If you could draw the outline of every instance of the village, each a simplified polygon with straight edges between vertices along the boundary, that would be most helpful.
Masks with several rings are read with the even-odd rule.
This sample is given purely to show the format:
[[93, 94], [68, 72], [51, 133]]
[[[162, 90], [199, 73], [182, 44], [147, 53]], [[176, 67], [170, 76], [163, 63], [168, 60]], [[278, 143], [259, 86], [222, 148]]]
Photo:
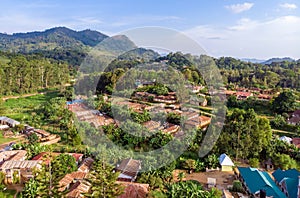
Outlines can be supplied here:
[[[205, 189], [210, 189], [215, 188], [222, 191], [223, 197], [229, 198], [236, 197], [253, 197], [296, 198], [300, 197], [300, 172], [295, 169], [282, 170], [280, 169], [275, 169], [274, 165], [270, 159], [260, 163], [260, 168], [249, 167], [247, 163], [233, 160], [233, 156], [229, 156], [224, 153], [218, 157], [218, 161], [215, 167], [206, 167], [204, 171], [196, 172], [177, 169], [173, 171], [173, 177], [175, 181], [182, 181], [193, 180], [197, 181], [203, 185]], [[147, 112], [171, 114], [181, 116], [185, 118], [185, 124], [204, 131], [211, 124], [211, 114], [192, 107], [186, 109], [180, 105], [176, 97], [176, 92], [169, 92], [163, 95], [152, 93], [138, 91], [129, 99], [116, 100], [114, 105], [127, 108], [139, 114]], [[34, 171], [40, 169], [43, 164], [49, 165], [54, 157], [62, 154], [55, 152], [42, 152], [28, 159], [27, 151], [15, 149], [14, 146], [17, 142], [10, 142], [1, 145], [0, 158], [0, 171], [5, 174], [4, 183], [7, 187], [21, 192], [24, 184], [34, 177]], [[94, 161], [92, 157], [87, 157], [82, 153], [66, 153], [75, 159], [77, 167], [76, 171], [65, 175], [59, 182], [60, 187], [59, 191], [67, 191], [66, 197], [71, 198], [83, 197], [92, 187], [90, 183], [85, 180], [88, 176]], [[121, 198], [134, 197], [147, 197], [150, 190], [149, 184], [137, 182], [140, 175], [139, 171], [143, 165], [141, 161], [130, 158], [121, 160], [116, 164], [114, 169], [119, 175], [116, 182], [126, 187], [123, 194], [119, 196]], [[6, 136], [13, 136], [12, 129], [19, 129], [18, 136], [21, 137], [19, 141], [28, 142], [28, 138], [33, 134], [37, 135], [38, 141], [41, 145], [52, 145], [58, 143], [61, 139], [59, 135], [52, 134], [44, 130], [38, 129], [7, 117], [0, 117], [0, 130]], [[113, 125], [117, 127], [120, 125], [119, 121], [109, 116], [107, 112], [92, 109], [86, 105], [85, 100], [81, 98], [66, 103], [66, 108], [75, 114], [79, 121], [86, 122], [97, 128], [104, 126]], [[156, 121], [150, 120], [140, 124], [150, 131], [160, 131], [164, 134], [168, 134], [175, 137], [180, 136], [183, 132], [180, 123], [175, 124], [164, 121]], [[239, 100], [245, 100], [255, 95], [260, 100], [268, 101], [279, 94], [271, 91], [237, 89], [236, 91], [224, 91], [227, 97], [234, 95]], [[192, 92], [198, 95], [201, 99], [191, 102], [194, 106], [207, 107], [208, 103], [206, 95], [200, 93], [201, 86], [191, 87]], [[292, 138], [285, 136], [277, 137], [282, 142], [300, 147], [300, 137]], [[287, 122], [294, 125], [298, 125], [300, 121], [300, 115], [299, 110], [291, 114]], [[114, 102], [108, 96], [104, 102]]]

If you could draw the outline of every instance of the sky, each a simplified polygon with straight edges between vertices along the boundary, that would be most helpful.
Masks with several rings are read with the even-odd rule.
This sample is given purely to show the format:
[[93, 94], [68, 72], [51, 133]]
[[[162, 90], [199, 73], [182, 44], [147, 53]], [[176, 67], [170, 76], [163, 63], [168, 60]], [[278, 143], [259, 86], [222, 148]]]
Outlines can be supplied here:
[[197, 42], [209, 55], [217, 57], [224, 56], [230, 56], [238, 58], [245, 58], [268, 59], [274, 57], [290, 57], [296, 59], [300, 59], [300, 1], [294, 0], [195, 0], [117, 0], [88, 0], [84, 1], [74, 0], [0, 0], [1, 5], [0, 20], [0, 32], [9, 34], [19, 32], [42, 31], [53, 27], [64, 26], [76, 30], [90, 29], [99, 31], [111, 36], [123, 31], [133, 28], [138, 28], [148, 26], [155, 26], [173, 29], [186, 35]]

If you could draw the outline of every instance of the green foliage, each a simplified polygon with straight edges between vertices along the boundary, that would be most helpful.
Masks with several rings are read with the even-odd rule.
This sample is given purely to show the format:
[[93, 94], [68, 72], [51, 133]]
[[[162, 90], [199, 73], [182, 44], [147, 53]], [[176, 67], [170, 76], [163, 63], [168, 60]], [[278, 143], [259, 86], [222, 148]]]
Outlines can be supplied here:
[[59, 190], [60, 187], [59, 182], [60, 178], [55, 177], [53, 174], [56, 168], [51, 165], [51, 161], [49, 164], [50, 165], [44, 164], [43, 163], [41, 169], [37, 170], [35, 173], [35, 179], [37, 187], [33, 186], [31, 190], [35, 192], [35, 187], [36, 189], [36, 193], [39, 197], [43, 198], [54, 197], [63, 197], [63, 196], [65, 192]]
[[251, 158], [250, 160], [249, 158], [249, 164], [250, 166], [255, 168], [259, 168], [259, 163], [260, 165], [259, 159], [255, 158]]
[[289, 91], [284, 90], [286, 91], [281, 92], [279, 96], [274, 99], [272, 106], [275, 112], [280, 113], [285, 113], [290, 112], [294, 110], [295, 110], [296, 98], [292, 91], [288, 90]]
[[299, 76], [299, 62], [281, 62], [273, 63], [268, 65], [246, 62], [242, 61], [229, 57], [222, 57], [215, 60], [216, 64], [219, 68], [223, 77], [224, 81], [227, 85], [252, 88], [253, 87], [264, 88], [262, 89], [268, 88], [283, 87], [294, 88], [299, 90], [300, 85], [297, 79]]
[[23, 198], [37, 198], [38, 196], [37, 191], [38, 193], [38, 186], [37, 181], [33, 178], [26, 182], [26, 183], [24, 187], [22, 192], [20, 193], [20, 197]]
[[293, 168], [297, 168], [297, 162], [288, 155], [286, 154], [275, 154], [272, 158], [273, 163], [274, 161], [275, 166], [280, 168], [284, 170], [292, 169]]
[[1, 171], [0, 174], [0, 185], [4, 184], [5, 177], [6, 177], [5, 173]]
[[35, 56], [16, 54], [8, 54], [9, 62], [0, 64], [0, 95], [22, 94], [35, 92], [42, 88], [46, 88], [55, 86], [62, 85], [69, 81], [69, 74], [68, 65], [52, 60], [43, 58], [39, 56]]
[[14, 171], [13, 174], [13, 182], [12, 180], [13, 184], [17, 184], [20, 183], [20, 179], [19, 172], [18, 171]]
[[31, 134], [26, 138], [28, 138], [29, 144], [34, 144], [38, 142], [39, 138], [36, 134], [37, 133], [33, 133]]
[[179, 182], [168, 185], [166, 193], [167, 197], [178, 198], [184, 197], [199, 198], [220, 198], [222, 194], [219, 190], [215, 189], [212, 189], [209, 191], [204, 190], [200, 183], [196, 181], [188, 180], [190, 181]]
[[196, 170], [196, 161], [192, 159], [187, 159], [183, 164], [183, 168], [187, 169], [188, 170], [190, 171], [188, 172], [192, 172], [195, 168]]
[[116, 183], [117, 178], [119, 174], [112, 171], [115, 169], [110, 165], [105, 163], [105, 162], [98, 160], [93, 163], [92, 169], [89, 174], [87, 181], [92, 185], [91, 190], [92, 191], [84, 196], [91, 197], [98, 197], [109, 198], [116, 197], [122, 194], [125, 188], [121, 186], [122, 185]]
[[61, 154], [57, 156], [56, 156], [52, 162], [52, 167], [55, 167], [55, 169], [53, 172], [53, 177], [58, 178], [62, 178], [67, 174], [73, 172], [77, 170], [77, 166], [76, 161], [74, 157], [68, 154]]
[[219, 160], [217, 155], [214, 154], [210, 154], [212, 155], [209, 155], [204, 158], [205, 166], [209, 168], [217, 168], [219, 165]]
[[[245, 159], [260, 157], [261, 152], [269, 147], [272, 136], [271, 128], [269, 122], [266, 118], [262, 118], [258, 116], [252, 109], [246, 111], [238, 109], [234, 109], [232, 113], [227, 115], [223, 132], [217, 142], [214, 150], [218, 153], [226, 153], [237, 158], [241, 157]], [[264, 156], [261, 157], [264, 158]]]
[[234, 182], [233, 180], [233, 186], [231, 190], [234, 192], [239, 192], [243, 193], [244, 192], [242, 184], [239, 180], [235, 180]]
[[163, 179], [161, 177], [153, 175], [152, 173], [142, 173], [140, 177], [138, 178], [138, 182], [141, 183], [145, 183], [150, 185], [150, 187], [152, 190], [157, 189], [163, 189], [164, 185]]

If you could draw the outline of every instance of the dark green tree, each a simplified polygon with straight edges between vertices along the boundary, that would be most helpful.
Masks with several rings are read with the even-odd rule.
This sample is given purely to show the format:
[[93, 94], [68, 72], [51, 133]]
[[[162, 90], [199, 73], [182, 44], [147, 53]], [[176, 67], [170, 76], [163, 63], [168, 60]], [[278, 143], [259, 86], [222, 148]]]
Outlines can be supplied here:
[[295, 110], [296, 98], [296, 97], [293, 93], [293, 92], [289, 90], [284, 90], [286, 91], [281, 92], [278, 97], [275, 98], [272, 104], [273, 110], [278, 113], [282, 114], [283, 113], [290, 112], [294, 110]]
[[116, 197], [122, 194], [124, 189], [121, 185], [116, 183], [119, 173], [113, 171], [114, 167], [108, 164], [101, 160], [96, 160], [93, 164], [92, 169], [90, 172], [87, 180], [91, 185], [92, 186], [89, 193], [84, 196], [90, 197], [94, 197], [111, 198]]

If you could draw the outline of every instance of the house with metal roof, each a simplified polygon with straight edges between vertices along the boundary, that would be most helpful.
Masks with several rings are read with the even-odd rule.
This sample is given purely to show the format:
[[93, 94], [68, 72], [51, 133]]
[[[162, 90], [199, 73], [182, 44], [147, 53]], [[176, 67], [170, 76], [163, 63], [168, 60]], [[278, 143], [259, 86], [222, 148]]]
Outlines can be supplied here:
[[225, 154], [220, 155], [219, 159], [219, 163], [221, 166], [221, 170], [224, 171], [230, 171], [234, 170], [232, 169], [234, 165], [234, 164], [230, 158], [229, 156], [224, 153]]
[[14, 127], [20, 124], [21, 123], [17, 121], [7, 117], [0, 117], [0, 125], [8, 125], [8, 126], [13, 128]]
[[275, 179], [276, 183], [280, 186], [281, 190], [285, 193], [288, 198], [296, 198], [300, 197], [300, 192], [298, 192], [298, 189], [300, 189], [300, 173], [298, 170], [294, 169], [285, 170], [277, 169], [277, 170], [272, 173], [272, 174]]
[[138, 160], [134, 160], [130, 158], [128, 159], [122, 160], [120, 164], [116, 166], [116, 171], [120, 172], [120, 174], [118, 177], [118, 181], [124, 181], [131, 182], [135, 181], [136, 178], [138, 174], [140, 169], [141, 169], [141, 162]]
[[15, 176], [17, 176], [20, 180], [21, 183], [25, 182], [34, 176], [33, 174], [33, 170], [41, 168], [41, 162], [39, 161], [31, 160], [17, 161], [9, 160], [11, 161], [6, 161], [1, 165], [0, 170], [0, 171], [4, 172], [6, 176], [5, 181], [6, 183], [11, 184]]
[[259, 195], [261, 191], [265, 192], [267, 197], [280, 198], [287, 198], [287, 197], [279, 188], [276, 184], [271, 178], [269, 174], [267, 172], [261, 171], [256, 168], [246, 167], [238, 167], [239, 175], [240, 175], [240, 179], [249, 194], [254, 197]]

